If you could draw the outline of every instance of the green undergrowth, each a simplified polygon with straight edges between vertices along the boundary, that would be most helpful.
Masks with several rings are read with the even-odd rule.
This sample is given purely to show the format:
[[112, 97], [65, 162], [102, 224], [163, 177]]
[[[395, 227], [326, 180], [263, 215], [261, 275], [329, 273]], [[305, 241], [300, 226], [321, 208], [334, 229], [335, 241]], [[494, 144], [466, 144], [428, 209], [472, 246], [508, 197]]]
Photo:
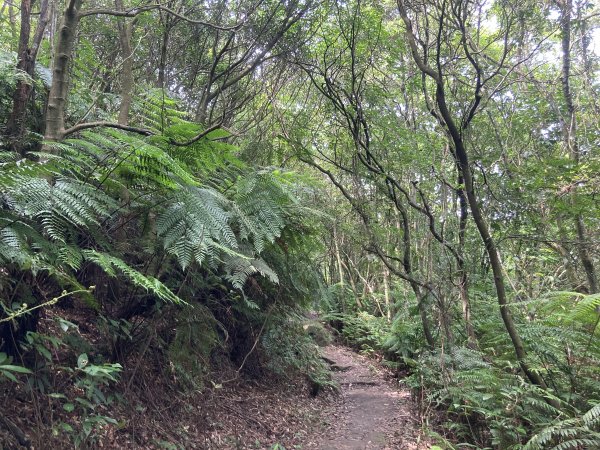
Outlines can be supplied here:
[[[540, 372], [548, 385], [548, 390], [532, 384], [526, 379], [512, 353], [511, 343], [502, 331], [500, 316], [481, 314], [485, 319], [474, 322], [478, 343], [477, 348], [457, 340], [451, 341], [439, 329], [436, 335], [437, 347], [428, 351], [423, 335], [417, 311], [411, 307], [400, 310], [392, 320], [363, 311], [349, 313], [329, 312], [326, 319], [337, 326], [344, 341], [363, 353], [384, 355], [386, 364], [402, 374], [404, 383], [414, 391], [421, 413], [433, 432], [447, 448], [538, 449], [554, 448], [563, 449], [596, 448], [600, 446], [600, 349], [595, 334], [598, 317], [598, 296], [559, 291], [533, 302], [523, 302], [512, 307], [528, 350], [528, 363]], [[492, 298], [482, 298], [482, 308], [493, 308]], [[463, 330], [453, 327], [452, 336], [460, 336]]]
[[[322, 249], [317, 236], [324, 216], [306, 205], [313, 188], [310, 179], [276, 167], [251, 167], [238, 158], [239, 149], [221, 140], [229, 134], [219, 129], [185, 147], [174, 145], [173, 141], [186, 141], [202, 131], [202, 127], [186, 120], [175, 101], [158, 92], [152, 92], [135, 104], [139, 125], [153, 131], [150, 138], [118, 130], [88, 131], [59, 143], [49, 143], [51, 152], [31, 153], [26, 156], [0, 151], [0, 383], [5, 392], [16, 391], [34, 405], [46, 404], [23, 419], [33, 433], [20, 433], [37, 446], [91, 446], [111, 429], [128, 432], [128, 422], [110, 416], [114, 405], [131, 409], [126, 394], [155, 379], [176, 392], [201, 391], [223, 383], [271, 375], [278, 377], [306, 376], [315, 391], [330, 383], [327, 369], [319, 357], [313, 340], [304, 328], [303, 312], [325, 289], [320, 273], [310, 262]], [[42, 408], [57, 412], [42, 418]], [[36, 420], [47, 425], [34, 427]]]

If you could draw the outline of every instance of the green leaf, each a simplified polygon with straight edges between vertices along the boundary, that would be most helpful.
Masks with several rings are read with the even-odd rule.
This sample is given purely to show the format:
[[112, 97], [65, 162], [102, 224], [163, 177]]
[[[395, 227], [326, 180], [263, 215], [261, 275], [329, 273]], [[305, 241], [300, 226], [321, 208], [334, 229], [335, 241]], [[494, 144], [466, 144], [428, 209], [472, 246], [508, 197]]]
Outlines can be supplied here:
[[49, 350], [44, 346], [40, 344], [35, 346], [36, 350], [42, 355], [49, 361], [52, 361], [52, 356]]
[[82, 353], [78, 358], [77, 363], [78, 368], [81, 369], [82, 369], [89, 363], [89, 359], [87, 354], [86, 353]]
[[6, 370], [14, 372], [22, 373], [27, 374], [31, 374], [32, 372], [31, 370], [21, 366], [9, 365], [1, 365], [0, 368], [2, 370]]
[[74, 411], [75, 407], [75, 405], [71, 403], [67, 403], [63, 405], [63, 409], [68, 412], [70, 412]]
[[6, 372], [0, 369], [0, 373], [9, 379], [14, 382], [17, 382], [17, 380], [14, 375], [10, 372], [6, 371]]
[[50, 393], [49, 392], [48, 397], [59, 399], [65, 399], [67, 398], [64, 394], [60, 393]]

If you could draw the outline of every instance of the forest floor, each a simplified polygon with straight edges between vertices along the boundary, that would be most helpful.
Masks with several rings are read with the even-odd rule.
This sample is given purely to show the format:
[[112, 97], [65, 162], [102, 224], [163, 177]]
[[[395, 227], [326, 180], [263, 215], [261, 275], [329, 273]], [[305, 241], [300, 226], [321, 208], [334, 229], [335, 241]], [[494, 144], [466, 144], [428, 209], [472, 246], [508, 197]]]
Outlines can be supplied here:
[[[335, 344], [320, 348], [322, 356], [331, 368], [338, 390], [324, 389], [316, 397], [310, 394], [311, 386], [306, 379], [298, 378], [286, 381], [266, 378], [254, 381], [240, 379], [238, 383], [206, 391], [201, 398], [189, 398], [187, 411], [180, 406], [173, 409], [175, 417], [165, 420], [170, 430], [163, 429], [157, 436], [123, 440], [123, 436], [105, 448], [181, 448], [157, 446], [161, 439], [176, 443], [185, 448], [232, 450], [244, 449], [363, 450], [422, 450], [430, 448], [432, 442], [423, 435], [417, 407], [408, 390], [378, 360], [360, 355], [346, 347]], [[155, 420], [153, 425], [141, 424], [140, 431], [153, 430], [155, 434], [161, 427]], [[185, 433], [175, 433], [175, 422], [187, 423]]]
[[430, 443], [424, 438], [415, 405], [407, 388], [403, 388], [378, 362], [360, 355], [347, 348], [335, 345], [331, 345], [322, 349], [323, 356], [330, 365], [334, 373], [334, 378], [340, 387], [340, 397], [323, 414], [322, 420], [328, 423], [326, 430], [315, 437], [311, 443], [306, 443], [303, 448], [314, 448], [320, 450], [330, 450], [397, 449], [408, 450], [429, 449]]
[[[422, 434], [416, 406], [407, 389], [377, 360], [360, 355], [345, 347], [330, 345], [321, 349], [322, 355], [331, 367], [339, 392], [325, 388], [316, 397], [311, 394], [311, 384], [303, 377], [285, 380], [265, 376], [254, 380], [241, 378], [229, 384], [214, 386], [201, 392], [183, 394], [176, 391], [167, 379], [153, 374], [150, 366], [142, 371], [146, 376], [130, 387], [126, 402], [106, 412], [119, 421], [119, 426], [104, 428], [90, 444], [90, 448], [125, 449], [232, 449], [376, 450], [417, 450], [430, 448], [430, 443]], [[31, 446], [19, 445], [10, 431], [0, 423], [0, 448], [22, 449], [27, 448], [69, 448], [69, 438], [63, 433], [54, 434], [60, 422], [75, 419], [60, 408], [50, 408], [39, 417], [24, 392], [0, 392], [0, 406], [4, 416], [18, 426], [31, 441]], [[19, 405], [14, 405], [15, 394], [19, 401]]]

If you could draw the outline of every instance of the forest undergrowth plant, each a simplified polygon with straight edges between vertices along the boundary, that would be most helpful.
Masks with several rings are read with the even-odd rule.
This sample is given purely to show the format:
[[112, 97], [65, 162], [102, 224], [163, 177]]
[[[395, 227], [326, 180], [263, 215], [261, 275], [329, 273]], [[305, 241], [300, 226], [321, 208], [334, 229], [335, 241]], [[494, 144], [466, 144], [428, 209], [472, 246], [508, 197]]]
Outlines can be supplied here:
[[352, 346], [356, 347], [361, 353], [368, 354], [372, 354], [380, 352], [384, 348], [384, 344], [390, 329], [390, 325], [386, 317], [378, 317], [366, 312], [360, 312], [355, 315], [350, 315], [342, 316], [343, 327], [341, 333], [344, 339]]
[[9, 356], [5, 353], [1, 352], [0, 355], [0, 375], [1, 375], [11, 381], [16, 382], [18, 381], [15, 375], [22, 374], [32, 374], [31, 370], [25, 367], [18, 365], [13, 364], [13, 358]]
[[307, 377], [311, 384], [311, 394], [316, 395], [324, 388], [334, 388], [335, 384], [331, 377], [331, 373], [326, 363], [320, 356], [318, 346], [306, 331], [303, 326], [305, 319], [302, 315], [302, 311], [296, 311], [292, 309], [285, 312], [279, 312], [269, 324], [261, 340], [261, 344], [267, 359], [267, 366], [277, 375], [290, 378], [295, 374], [300, 373]]
[[560, 450], [586, 448], [598, 448], [600, 445], [600, 402], [582, 415], [572, 418], [555, 422], [545, 427], [536, 433], [527, 443], [522, 450], [539, 450], [550, 448]]
[[500, 333], [501, 325], [497, 317], [481, 315], [475, 323], [480, 345], [478, 350], [456, 345], [441, 348], [432, 353], [425, 353], [409, 359], [412, 372], [406, 381], [412, 388], [421, 391], [424, 402], [421, 410], [444, 409], [450, 418], [445, 427], [454, 441], [470, 442], [482, 447], [491, 445], [495, 448], [521, 448], [531, 439], [528, 448], [577, 448], [597, 445], [597, 429], [592, 425], [593, 412], [586, 416], [586, 411], [593, 411], [598, 402], [598, 378], [597, 363], [600, 352], [594, 337], [597, 318], [597, 295], [587, 295], [569, 292], [556, 292], [535, 300], [517, 303], [512, 306], [519, 328], [530, 349], [529, 364], [543, 375], [552, 390], [547, 390], [527, 383], [511, 355], [511, 343]]
[[526, 442], [529, 430], [532, 425], [559, 415], [560, 411], [553, 408], [545, 401], [546, 392], [527, 383], [520, 377], [515, 377], [484, 361], [482, 354], [467, 347], [454, 347], [446, 353], [438, 352], [418, 358], [412, 373], [405, 381], [414, 389], [422, 390], [424, 402], [420, 405], [424, 412], [430, 409], [446, 409], [448, 420], [445, 426], [454, 441], [473, 443], [481, 447], [491, 445], [497, 448], [518, 448]]
[[[152, 137], [113, 129], [88, 130], [60, 142], [49, 143], [44, 152], [28, 154], [28, 159], [8, 152], [1, 153], [0, 198], [0, 291], [3, 299], [20, 299], [18, 304], [2, 301], [0, 351], [7, 353], [4, 372], [9, 379], [13, 372], [10, 358], [34, 355], [37, 361], [30, 385], [40, 399], [51, 394], [80, 419], [61, 425], [79, 446], [93, 441], [96, 428], [116, 424], [105, 412], [111, 400], [101, 390], [117, 380], [119, 363], [128, 364], [133, 355], [143, 359], [150, 344], [166, 367], [172, 362], [170, 376], [188, 387], [200, 388], [211, 371], [213, 350], [225, 353], [240, 340], [257, 337], [253, 332], [276, 301], [290, 308], [278, 308], [272, 319], [285, 329], [286, 319], [293, 314], [293, 305], [308, 304], [324, 288], [318, 271], [307, 263], [318, 250], [316, 213], [303, 205], [304, 182], [292, 173], [275, 168], [252, 168], [236, 157], [236, 147], [221, 141], [228, 133], [217, 129], [186, 145], [180, 145], [203, 131], [201, 126], [188, 121], [171, 98], [151, 94], [146, 101], [135, 106], [140, 124], [151, 130]], [[56, 308], [100, 322], [94, 329], [106, 334], [92, 343], [82, 336], [61, 337], [36, 332], [40, 319], [56, 313]], [[273, 366], [301, 372], [319, 385], [328, 383], [326, 371], [304, 335], [299, 344], [287, 339], [284, 343], [308, 358], [294, 364], [276, 351], [265, 351], [261, 365], [277, 360]], [[74, 369], [65, 364], [62, 370], [77, 380], [78, 397], [54, 387], [52, 373], [58, 370], [53, 355], [62, 352], [66, 340], [69, 353], [87, 354], [96, 364], [80, 360]], [[129, 376], [140, 376], [137, 362]], [[60, 298], [60, 291], [75, 293]], [[12, 345], [23, 339], [25, 346]]]
[[111, 425], [118, 425], [118, 421], [107, 414], [108, 408], [115, 400], [114, 393], [104, 393], [111, 383], [117, 383], [119, 375], [122, 369], [121, 365], [117, 363], [94, 364], [90, 362], [87, 354], [83, 353], [78, 357], [76, 367], [65, 367], [61, 368], [75, 379], [74, 385], [77, 393], [81, 391], [81, 395], [76, 395], [71, 398], [61, 393], [50, 393], [50, 397], [63, 401], [62, 408], [68, 413], [76, 413], [74, 424], [63, 420], [53, 428], [53, 433], [58, 435], [61, 431], [72, 435], [73, 444], [78, 448], [85, 448], [96, 443], [104, 427]]
[[415, 359], [422, 353], [426, 346], [426, 344], [423, 338], [422, 326], [419, 320], [416, 320], [418, 316], [418, 311], [413, 301], [407, 300], [405, 304], [401, 306], [392, 320], [389, 330], [382, 345], [387, 359], [393, 363], [397, 363], [406, 367], [415, 367], [416, 363]]
[[168, 357], [173, 374], [173, 378], [185, 388], [201, 391], [204, 387], [212, 365], [211, 356], [215, 349], [223, 349], [224, 345], [216, 329], [214, 317], [209, 309], [201, 305], [194, 305], [192, 311], [186, 309], [178, 314], [175, 323], [175, 335], [168, 347]]

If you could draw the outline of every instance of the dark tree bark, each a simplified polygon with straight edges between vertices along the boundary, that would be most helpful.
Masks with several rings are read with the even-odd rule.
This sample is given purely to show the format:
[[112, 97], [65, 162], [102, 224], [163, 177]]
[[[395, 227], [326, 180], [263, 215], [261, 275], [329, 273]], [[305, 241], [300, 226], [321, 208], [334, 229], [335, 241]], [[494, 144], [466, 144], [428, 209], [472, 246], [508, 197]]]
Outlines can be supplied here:
[[[514, 322], [509, 306], [500, 254], [495, 241], [492, 236], [480, 206], [472, 174], [468, 152], [463, 137], [463, 132], [469, 125], [482, 99], [481, 89], [483, 85], [482, 78], [482, 71], [474, 57], [467, 48], [466, 36], [462, 37], [467, 58], [477, 73], [473, 99], [467, 112], [460, 124], [460, 128], [450, 111], [447, 103], [443, 67], [438, 57], [436, 68], [429, 66], [420, 53], [417, 38], [414, 33], [412, 21], [410, 20], [404, 0], [398, 0], [398, 8], [406, 29], [406, 35], [414, 61], [421, 72], [432, 79], [435, 83], [435, 103], [438, 111], [431, 110], [447, 133], [452, 143], [453, 155], [464, 184], [464, 189], [474, 222], [485, 247], [492, 271], [500, 313], [505, 328], [510, 338], [519, 364], [528, 379], [533, 383], [543, 388], [547, 388], [545, 381], [537, 371], [532, 371], [526, 361], [526, 352], [523, 342]], [[446, 11], [442, 9], [449, 6], [443, 4], [440, 13], [438, 36], [436, 43], [438, 54], [443, 43], [441, 34], [446, 23]], [[463, 19], [461, 32], [465, 33]]]
[[40, 13], [33, 41], [30, 46], [31, 23], [32, 7], [35, 0], [22, 0], [21, 5], [21, 24], [18, 48], [18, 58], [17, 69], [23, 72], [28, 76], [29, 80], [19, 80], [13, 95], [13, 107], [7, 123], [7, 133], [10, 150], [24, 154], [27, 148], [23, 145], [23, 139], [25, 132], [26, 113], [28, 104], [32, 90], [32, 85], [30, 81], [34, 77], [35, 63], [39, 47], [41, 43], [48, 20], [48, 0], [42, 0], [40, 7]]

